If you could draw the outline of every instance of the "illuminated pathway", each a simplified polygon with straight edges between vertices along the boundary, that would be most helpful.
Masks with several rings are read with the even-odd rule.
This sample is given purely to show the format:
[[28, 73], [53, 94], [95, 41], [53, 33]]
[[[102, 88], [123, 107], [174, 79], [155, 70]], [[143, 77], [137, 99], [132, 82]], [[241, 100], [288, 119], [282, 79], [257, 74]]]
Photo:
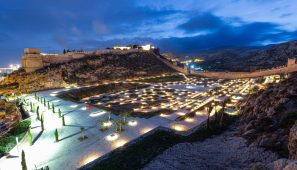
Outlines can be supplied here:
[[[101, 117], [106, 117], [107, 115], [103, 114], [99, 114], [97, 118], [89, 116], [91, 113], [103, 111], [96, 108], [89, 110], [84, 110], [81, 108], [85, 108], [86, 104], [80, 104], [78, 105], [72, 102], [62, 100], [50, 95], [53, 91], [36, 93], [40, 96], [46, 96], [46, 100], [50, 100], [56, 103], [56, 108], [60, 108], [62, 112], [65, 116], [66, 126], [62, 126], [61, 118], [58, 118], [58, 113], [54, 114], [50, 111], [46, 111], [44, 114], [45, 123], [45, 130], [39, 137], [32, 146], [29, 146], [26, 136], [23, 142], [20, 142], [19, 150], [25, 150], [27, 166], [31, 168], [48, 166], [52, 169], [75, 169], [103, 155], [133, 139], [159, 126], [163, 126], [167, 127], [172, 126], [178, 130], [179, 126], [174, 126], [174, 121], [157, 116], [148, 119], [136, 118], [128, 118], [128, 121], [133, 120], [137, 123], [136, 125], [133, 121], [130, 126], [124, 126], [125, 131], [119, 134], [119, 138], [112, 141], [107, 140], [108, 135], [113, 133], [113, 128], [105, 132], [99, 131], [99, 125], [96, 124], [96, 120]], [[0, 169], [10, 170], [20, 169], [20, 159], [16, 157], [7, 159], [3, 157], [0, 161]], [[34, 139], [41, 132], [40, 122], [36, 120], [36, 116], [32, 115], [32, 127], [31, 131]], [[89, 138], [81, 142], [77, 139], [80, 137], [80, 127], [83, 127], [87, 130], [83, 133]], [[56, 127], [59, 132], [59, 138], [62, 140], [57, 143], [54, 142], [54, 131]], [[16, 156], [18, 155], [16, 146], [9, 154]], [[45, 111], [46, 110], [40, 103], [41, 111]], [[114, 119], [120, 119], [114, 115], [110, 115]], [[204, 121], [201, 118], [199, 122]]]

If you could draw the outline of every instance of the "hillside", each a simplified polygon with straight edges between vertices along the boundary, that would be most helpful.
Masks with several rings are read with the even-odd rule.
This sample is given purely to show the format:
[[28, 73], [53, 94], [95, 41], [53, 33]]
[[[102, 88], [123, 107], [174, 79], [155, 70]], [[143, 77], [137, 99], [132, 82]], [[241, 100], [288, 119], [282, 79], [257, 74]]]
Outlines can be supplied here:
[[72, 61], [67, 63], [53, 65], [43, 68], [32, 73], [25, 73], [22, 69], [8, 76], [4, 81], [0, 82], [0, 94], [16, 92], [23, 93], [64, 87], [67, 84], [73, 84], [84, 85], [98, 83], [105, 81], [120, 80], [142, 76], [158, 75], [163, 73], [174, 72], [173, 70], [161, 62], [156, 57], [155, 53], [151, 52], [130, 52], [132, 53], [118, 54], [107, 54], [96, 56], [90, 56]]
[[232, 48], [228, 48], [213, 50], [207, 50], [196, 53], [195, 56], [205, 59], [205, 61], [199, 64], [206, 69], [213, 70], [218, 70], [241, 71], [249, 71], [251, 67], [256, 67], [257, 69], [261, 69], [272, 68], [272, 67], [285, 65], [289, 57], [297, 57], [297, 41], [292, 41], [288, 42], [279, 44], [260, 47], [252, 47]]
[[260, 91], [259, 93], [255, 94], [248, 99], [242, 103], [241, 121], [242, 127], [239, 134], [246, 138], [251, 143], [255, 143], [260, 146], [277, 152], [282, 156], [291, 158], [292, 159], [297, 159], [297, 90], [297, 74], [293, 74], [290, 78], [285, 80], [279, 84], [269, 86], [266, 90]]

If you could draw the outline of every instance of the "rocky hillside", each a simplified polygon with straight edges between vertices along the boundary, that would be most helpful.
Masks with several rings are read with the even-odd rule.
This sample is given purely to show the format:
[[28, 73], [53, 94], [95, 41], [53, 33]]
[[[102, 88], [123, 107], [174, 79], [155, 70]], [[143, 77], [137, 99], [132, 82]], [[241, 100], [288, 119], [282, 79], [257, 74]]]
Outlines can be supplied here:
[[240, 134], [247, 139], [251, 143], [255, 143], [260, 146], [277, 152], [282, 156], [291, 158], [292, 159], [297, 159], [297, 90], [297, 74], [294, 74], [289, 78], [280, 83], [281, 84], [272, 85], [265, 90], [261, 91], [248, 99], [244, 102], [242, 104], [241, 121], [243, 125], [241, 129]]
[[97, 83], [113, 80], [122, 80], [126, 78], [155, 75], [174, 71], [159, 60], [154, 52], [130, 52], [132, 53], [118, 54], [106, 54], [98, 56], [90, 56], [80, 59], [74, 60], [70, 62], [61, 64], [53, 65], [47, 67], [36, 71], [32, 73], [26, 73], [22, 70], [16, 72], [8, 76], [4, 81], [0, 82], [0, 94], [7, 93], [18, 92], [23, 93], [63, 87], [67, 84], [77, 84], [81, 85]]
[[249, 71], [251, 67], [255, 67], [258, 69], [272, 68], [272, 67], [285, 65], [289, 57], [293, 57], [297, 58], [297, 41], [290, 41], [290, 42], [274, 45], [259, 47], [234, 48], [221, 49], [217, 50], [203, 51], [195, 55], [202, 58], [206, 60], [200, 64], [206, 69], [219, 70], [242, 71]]

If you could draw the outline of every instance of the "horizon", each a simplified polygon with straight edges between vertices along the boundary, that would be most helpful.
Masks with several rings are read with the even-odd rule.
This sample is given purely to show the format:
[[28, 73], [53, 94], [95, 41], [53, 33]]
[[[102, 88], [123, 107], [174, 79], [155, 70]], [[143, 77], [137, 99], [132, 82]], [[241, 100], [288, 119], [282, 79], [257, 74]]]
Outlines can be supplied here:
[[293, 9], [297, 2], [287, 1], [237, 1], [231, 0], [227, 1], [218, 1], [210, 3], [199, 1], [189, 0], [185, 2], [173, 1], [124, 1], [116, 2], [98, 1], [94, 2], [81, 0], [74, 2], [68, 0], [42, 2], [30, 0], [25, 3], [21, 1], [1, 2], [0, 11], [0, 45], [1, 67], [19, 63], [24, 49], [28, 47], [40, 48], [42, 52], [51, 53], [62, 53], [63, 49], [90, 50], [102, 49], [116, 45], [141, 44], [152, 44], [160, 48], [162, 52], [183, 53], [193, 53], [202, 50], [236, 47], [262, 46], [276, 44], [297, 39], [297, 23], [294, 22], [297, 16], [297, 12]]

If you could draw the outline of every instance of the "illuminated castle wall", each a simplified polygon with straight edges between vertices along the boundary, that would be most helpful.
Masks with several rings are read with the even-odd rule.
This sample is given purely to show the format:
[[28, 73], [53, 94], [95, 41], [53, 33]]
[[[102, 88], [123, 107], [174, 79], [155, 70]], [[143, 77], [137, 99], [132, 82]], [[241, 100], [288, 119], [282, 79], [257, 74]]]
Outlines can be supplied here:
[[[147, 51], [151, 49], [150, 45], [148, 50], [147, 48], [144, 49], [135, 49], [125, 50], [115, 49], [97, 50], [93, 51], [73, 52], [68, 52], [64, 54], [44, 54], [40, 52], [40, 49], [36, 48], [26, 48], [24, 49], [24, 53], [22, 56], [22, 68], [24, 68], [26, 72], [32, 72], [39, 69], [52, 64], [64, 63], [72, 60], [82, 58], [89, 55], [95, 55], [108, 54], [106, 53], [113, 54], [123, 54], [132, 52], [143, 51]], [[148, 46], [143, 46], [146, 47]]]

